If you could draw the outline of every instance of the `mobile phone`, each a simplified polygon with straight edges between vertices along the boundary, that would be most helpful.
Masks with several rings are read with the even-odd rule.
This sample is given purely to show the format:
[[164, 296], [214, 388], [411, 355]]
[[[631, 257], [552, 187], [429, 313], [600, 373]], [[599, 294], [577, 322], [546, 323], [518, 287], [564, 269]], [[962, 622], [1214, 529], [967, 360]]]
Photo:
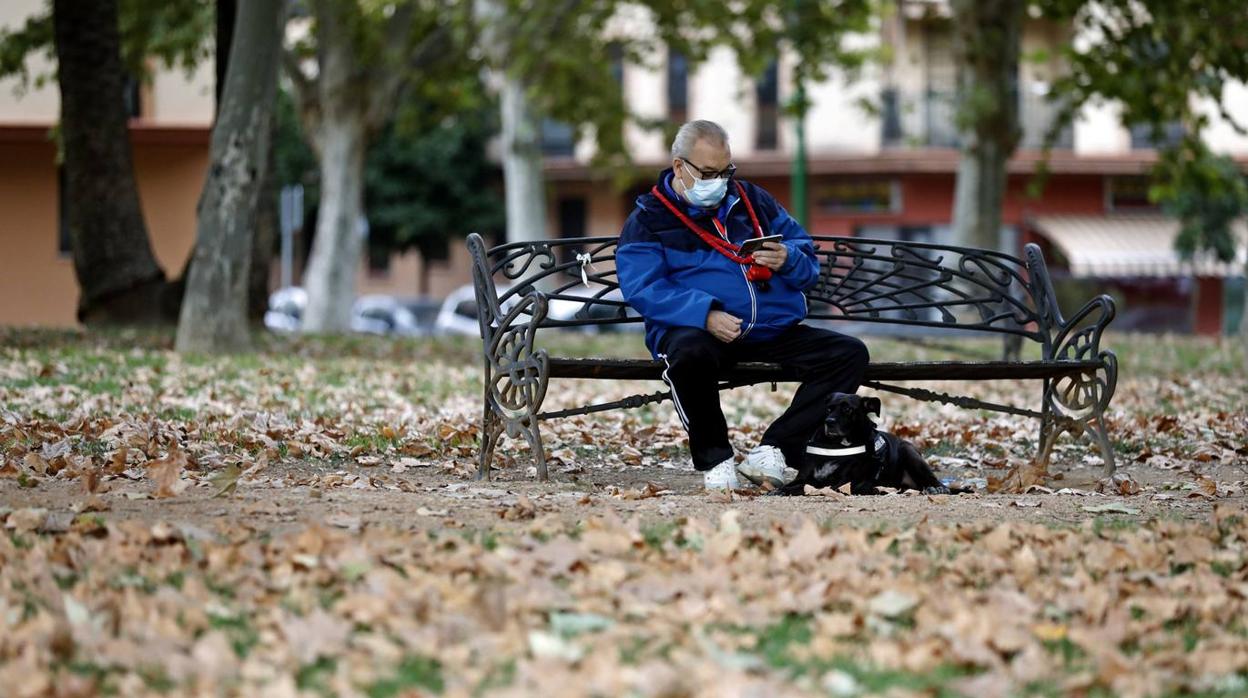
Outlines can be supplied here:
[[765, 243], [772, 242], [780, 243], [783, 239], [783, 235], [770, 235], [768, 236], [751, 238], [743, 242], [740, 246], [739, 256], [747, 256], [752, 254], [761, 248]]

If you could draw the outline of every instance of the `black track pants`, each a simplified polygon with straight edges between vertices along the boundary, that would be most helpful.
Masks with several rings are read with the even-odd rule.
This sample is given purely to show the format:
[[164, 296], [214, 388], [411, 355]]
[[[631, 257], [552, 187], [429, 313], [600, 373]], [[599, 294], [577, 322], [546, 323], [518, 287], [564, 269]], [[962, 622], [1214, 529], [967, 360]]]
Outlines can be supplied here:
[[800, 467], [807, 443], [824, 418], [826, 397], [835, 392], [854, 393], [863, 379], [869, 356], [866, 346], [859, 339], [831, 331], [798, 324], [790, 328], [774, 339], [755, 342], [724, 344], [703, 329], [690, 327], [672, 328], [665, 334], [659, 348], [666, 365], [664, 379], [672, 390], [676, 409], [689, 436], [690, 453], [696, 469], [707, 471], [733, 455], [726, 422], [720, 404], [717, 375], [719, 371], [740, 362], [761, 361], [777, 363], [795, 370], [801, 381], [790, 406], [765, 432], [762, 443], [780, 448], [789, 467]]

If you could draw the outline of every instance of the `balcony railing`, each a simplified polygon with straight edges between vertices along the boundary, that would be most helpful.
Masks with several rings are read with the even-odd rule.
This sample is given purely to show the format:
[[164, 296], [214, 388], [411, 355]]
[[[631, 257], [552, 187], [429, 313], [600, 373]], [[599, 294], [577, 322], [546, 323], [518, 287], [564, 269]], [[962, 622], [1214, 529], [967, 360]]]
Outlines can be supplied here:
[[[925, 147], [956, 148], [960, 144], [956, 124], [957, 105], [952, 91], [930, 89], [917, 92], [907, 92], [887, 87], [882, 93], [881, 105], [882, 135], [884, 147]], [[1026, 91], [1020, 97], [1020, 125], [1023, 133], [1019, 148], [1036, 149], [1042, 147], [1045, 136], [1058, 115], [1059, 106], [1048, 101], [1044, 95]], [[1053, 147], [1059, 149], [1070, 149], [1073, 144], [1072, 129], [1068, 125], [1061, 130]]]

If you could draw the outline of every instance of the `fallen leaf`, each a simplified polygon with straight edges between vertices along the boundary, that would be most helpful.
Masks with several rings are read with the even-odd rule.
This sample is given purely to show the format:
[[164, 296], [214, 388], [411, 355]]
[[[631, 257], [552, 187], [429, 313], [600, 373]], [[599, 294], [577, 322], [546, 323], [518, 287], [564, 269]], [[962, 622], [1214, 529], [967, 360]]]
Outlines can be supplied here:
[[232, 464], [216, 472], [209, 478], [210, 482], [216, 491], [212, 496], [216, 498], [234, 494], [236, 491], [238, 481], [241, 475], [241, 467], [236, 464]]
[[919, 604], [919, 600], [913, 595], [892, 589], [887, 589], [871, 598], [868, 604], [868, 610], [874, 614], [889, 618], [899, 617], [909, 612]]
[[175, 450], [165, 458], [148, 464], [149, 473], [155, 484], [152, 494], [153, 498], [168, 498], [175, 497], [188, 487], [189, 483], [181, 478], [181, 473], [187, 462], [186, 456], [181, 450]]
[[1140, 513], [1138, 509], [1119, 503], [1110, 502], [1102, 505], [1090, 505], [1081, 507], [1083, 511], [1091, 513], [1118, 513], [1132, 515], [1136, 515]]
[[1047, 470], [1042, 463], [1033, 460], [1017, 465], [1009, 471], [999, 481], [989, 477], [988, 489], [989, 493], [1022, 493], [1032, 486], [1043, 486], [1047, 480], [1048, 476]]
[[360, 516], [340, 512], [331, 515], [326, 519], [326, 523], [332, 526], [349, 530], [353, 532], [359, 531], [362, 524], [362, 520]]
[[533, 519], [536, 515], [536, 507], [528, 497], [524, 495], [519, 495], [516, 502], [510, 506], [503, 509], [499, 513], [500, 518], [509, 521], [513, 521]]
[[20, 533], [32, 532], [42, 526], [48, 514], [48, 510], [44, 508], [25, 508], [12, 511], [8, 516], [4, 528]]
[[1103, 478], [1097, 481], [1096, 491], [1109, 494], [1116, 494], [1122, 496], [1132, 496], [1140, 493], [1141, 489], [1140, 485], [1129, 475], [1125, 473], [1116, 473], [1108, 478]]

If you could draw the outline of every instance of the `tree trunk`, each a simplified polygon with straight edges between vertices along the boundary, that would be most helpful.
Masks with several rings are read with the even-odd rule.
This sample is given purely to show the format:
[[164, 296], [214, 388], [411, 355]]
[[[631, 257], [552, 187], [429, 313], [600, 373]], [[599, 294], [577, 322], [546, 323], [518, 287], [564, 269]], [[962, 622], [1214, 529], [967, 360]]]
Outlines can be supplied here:
[[86, 3], [53, 0], [53, 23], [61, 101], [61, 131], [69, 228], [76, 276], [80, 286], [78, 319], [85, 324], [160, 323], [160, 299], [166, 279], [153, 254], [143, 218], [134, 174], [123, 94], [117, 0], [95, 0]]
[[276, 171], [276, 118], [271, 124], [267, 159], [268, 163], [259, 188], [259, 200], [257, 206], [257, 218], [253, 240], [248, 297], [248, 319], [253, 324], [261, 324], [268, 305], [272, 261], [277, 243], [280, 223], [278, 207], [279, 193]]
[[363, 113], [324, 115], [319, 136], [320, 174], [321, 188], [315, 235], [304, 282], [308, 295], [308, 303], [303, 320], [303, 331], [308, 332], [344, 332], [349, 330], [350, 309], [354, 300], [356, 274], [362, 246], [361, 221], [363, 214], [363, 174], [367, 135]]
[[993, 250], [1001, 248], [1001, 213], [1006, 184], [1006, 166], [1021, 137], [1018, 108], [1018, 70], [1025, 3], [1008, 0], [952, 0], [955, 61], [958, 75], [958, 120], [961, 152], [956, 183], [953, 222], [955, 239], [959, 244]]
[[530, 110], [523, 86], [518, 80], [510, 76], [504, 76], [500, 93], [503, 168], [506, 212], [506, 242], [543, 240], [547, 238], [546, 203], [539, 125]]
[[215, 107], [218, 111], [222, 102], [229, 62], [229, 56], [236, 24], [237, 0], [218, 0], [215, 4], [215, 76], [216, 80], [214, 85]]
[[230, 58], [230, 65], [211, 145], [212, 165], [199, 203], [197, 243], [181, 308], [176, 344], [178, 352], [223, 352], [243, 350], [249, 345], [247, 317], [248, 284], [257, 204], [269, 159], [284, 0], [250, 0], [240, 8]]
[[1243, 294], [1242, 300], [1241, 315], [1238, 331], [1242, 352], [1243, 350], [1243, 367], [1245, 374], [1248, 374], [1248, 270], [1246, 270], [1244, 275], [1242, 288]]
[[953, 215], [953, 228], [958, 244], [985, 249], [998, 250], [1002, 243], [1000, 233], [1008, 157], [997, 143], [983, 142], [973, 147], [962, 146], [958, 164]]

